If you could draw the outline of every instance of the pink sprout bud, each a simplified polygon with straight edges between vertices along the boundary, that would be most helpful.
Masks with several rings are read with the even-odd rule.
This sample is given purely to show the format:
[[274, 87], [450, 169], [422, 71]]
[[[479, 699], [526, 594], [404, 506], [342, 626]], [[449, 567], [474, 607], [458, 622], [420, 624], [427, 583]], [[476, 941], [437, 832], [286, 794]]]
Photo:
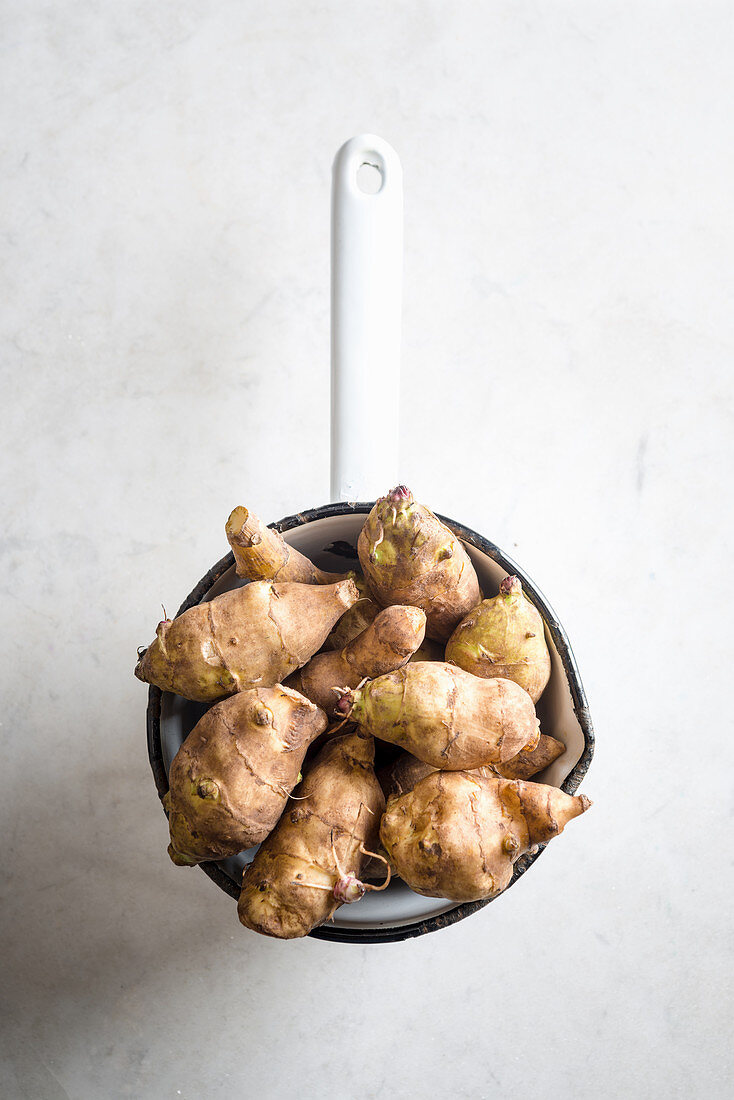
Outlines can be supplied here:
[[352, 692], [345, 692], [339, 699], [335, 706], [335, 711], [343, 715], [349, 715], [353, 704]]
[[409, 489], [404, 485], [399, 485], [394, 488], [386, 495], [385, 499], [392, 503], [398, 503], [403, 501], [412, 499], [412, 495]]
[[516, 576], [509, 576], [504, 578], [500, 584], [499, 589], [501, 595], [506, 596], [515, 593], [521, 592], [522, 588], [520, 579]]
[[366, 891], [366, 886], [355, 876], [351, 874], [344, 874], [336, 883], [333, 890], [334, 896], [337, 900], [343, 903], [352, 903], [358, 901], [363, 897]]

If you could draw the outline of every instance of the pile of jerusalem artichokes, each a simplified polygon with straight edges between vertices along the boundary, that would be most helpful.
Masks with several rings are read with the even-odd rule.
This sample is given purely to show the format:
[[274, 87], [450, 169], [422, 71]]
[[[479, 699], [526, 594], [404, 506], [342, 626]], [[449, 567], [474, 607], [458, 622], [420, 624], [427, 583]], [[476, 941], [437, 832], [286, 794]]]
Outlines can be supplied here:
[[172, 762], [164, 805], [169, 820], [171, 860], [180, 866], [221, 859], [260, 845], [244, 872], [238, 910], [241, 923], [254, 931], [280, 938], [301, 937], [333, 916], [339, 905], [355, 902], [399, 875], [414, 892], [461, 903], [494, 897], [509, 884], [517, 858], [553, 838], [590, 805], [589, 799], [529, 780], [565, 751], [563, 743], [540, 732], [535, 706], [550, 678], [551, 665], [542, 618], [514, 576], [504, 578], [496, 595], [485, 599], [463, 542], [401, 485], [376, 502], [356, 544], [362, 573], [325, 574], [243, 506], [234, 509], [225, 527], [239, 577], [250, 582], [159, 623], [153, 643], [138, 656], [137, 678], [189, 699], [213, 704], [189, 734]]

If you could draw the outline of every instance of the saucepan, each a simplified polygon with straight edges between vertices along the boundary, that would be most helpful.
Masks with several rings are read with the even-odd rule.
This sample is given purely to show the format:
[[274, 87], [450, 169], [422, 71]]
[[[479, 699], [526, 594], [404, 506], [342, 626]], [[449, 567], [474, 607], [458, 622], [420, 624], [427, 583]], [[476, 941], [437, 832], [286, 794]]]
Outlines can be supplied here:
[[[340, 572], [357, 565], [356, 540], [375, 499], [398, 482], [398, 404], [402, 286], [402, 172], [399, 158], [387, 141], [373, 135], [362, 135], [349, 140], [338, 152], [333, 166], [332, 203], [331, 503], [306, 509], [271, 524], [292, 545], [326, 570]], [[532, 781], [547, 782], [573, 795], [590, 766], [595, 739], [585, 694], [567, 635], [548, 601], [524, 570], [487, 537], [446, 516], [439, 516], [463, 542], [473, 562], [485, 597], [495, 595], [504, 576], [519, 575], [525, 592], [541, 614], [552, 663], [551, 677], [537, 707], [542, 730], [564, 743], [566, 751]], [[358, 904], [340, 906], [331, 922], [309, 933], [316, 939], [359, 943], [395, 942], [445, 927], [476, 913], [490, 902], [457, 903], [418, 895], [397, 879], [383, 892], [369, 892]], [[208, 706], [150, 687], [147, 714], [148, 753], [160, 799], [168, 792], [168, 770], [177, 750]], [[231, 552], [214, 565], [188, 595], [177, 614], [244, 583], [236, 575]], [[238, 899], [243, 870], [254, 854], [254, 849], [222, 861], [199, 866], [224, 893]], [[542, 847], [517, 861], [509, 889], [543, 853]]]

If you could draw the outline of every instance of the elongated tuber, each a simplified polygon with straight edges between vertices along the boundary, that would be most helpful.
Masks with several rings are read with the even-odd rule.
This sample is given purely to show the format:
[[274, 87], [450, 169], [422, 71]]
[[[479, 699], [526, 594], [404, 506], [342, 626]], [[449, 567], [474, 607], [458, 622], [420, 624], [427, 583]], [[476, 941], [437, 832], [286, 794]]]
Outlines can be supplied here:
[[358, 540], [358, 554], [366, 580], [378, 601], [383, 605], [408, 604], [420, 607], [427, 615], [426, 636], [444, 642], [463, 616], [482, 599], [475, 570], [461, 541], [430, 510], [415, 502], [407, 487], [399, 486], [376, 502], [365, 523]]
[[263, 580], [272, 580], [313, 584], [332, 584], [346, 578], [348, 574], [329, 573], [318, 568], [304, 555], [288, 544], [280, 533], [265, 525], [261, 519], [241, 505], [232, 511], [225, 526], [226, 535], [234, 555], [237, 575], [252, 581]]
[[239, 920], [253, 931], [279, 938], [303, 937], [313, 928], [331, 918], [339, 905], [361, 895], [361, 874], [367, 859], [377, 844], [380, 818], [384, 810], [384, 797], [373, 769], [374, 739], [358, 731], [332, 739], [318, 755], [294, 795], [294, 802], [245, 870], [238, 908]]
[[519, 578], [511, 575], [502, 581], [498, 595], [479, 604], [458, 624], [446, 646], [446, 660], [480, 677], [499, 677], [513, 680], [526, 689], [535, 703], [539, 699], [550, 677], [551, 666], [549, 653], [545, 638], [543, 621], [538, 611], [525, 596]]
[[453, 770], [471, 769], [512, 759], [521, 750], [534, 748], [539, 738], [539, 727], [532, 701], [525, 690], [512, 681], [501, 679], [483, 680], [444, 662], [410, 662], [401, 669], [378, 678], [348, 693], [339, 703], [338, 709], [368, 733], [407, 750], [424, 762], [438, 769]]
[[317, 654], [288, 680], [288, 684], [331, 714], [335, 712], [340, 695], [336, 689], [356, 688], [365, 678], [372, 679], [403, 666], [423, 641], [426, 619], [425, 615], [419, 608], [396, 605], [382, 610], [372, 623], [340, 652], [325, 652]]
[[541, 733], [537, 747], [529, 752], [524, 751], [503, 764], [494, 764], [493, 769], [502, 777], [508, 779], [527, 779], [542, 771], [565, 752], [565, 745], [557, 739]]
[[584, 796], [570, 796], [554, 787], [459, 772], [435, 772], [420, 781], [411, 791], [390, 799], [381, 826], [380, 839], [398, 873], [416, 893], [463, 903], [494, 897], [510, 883], [514, 862], [536, 844], [544, 844], [561, 832], [567, 822], [585, 811], [592, 803]]
[[309, 744], [328, 726], [325, 713], [304, 697], [283, 686], [247, 689], [216, 704], [202, 717], [181, 746], [170, 767], [169, 790], [163, 801], [168, 814], [171, 841], [169, 853], [174, 863], [189, 865], [230, 856], [261, 842], [274, 828], [296, 783]]
[[[508, 779], [527, 779], [542, 771], [565, 751], [565, 745], [559, 740], [541, 733], [537, 747], [530, 751], [523, 751], [502, 765], [498, 763], [470, 770], [470, 774], [478, 773], [490, 778], [497, 776]], [[422, 779], [437, 770], [406, 751], [401, 753], [393, 761], [377, 770], [377, 774], [386, 798], [405, 793], [413, 788]]]
[[253, 686], [274, 686], [302, 665], [320, 648], [337, 619], [359, 599], [353, 580], [345, 580], [332, 585], [316, 585], [293, 583], [254, 582], [191, 608], [172, 621], [167, 619], [158, 625], [156, 638], [140, 658], [134, 672], [139, 679], [193, 700], [213, 701]]

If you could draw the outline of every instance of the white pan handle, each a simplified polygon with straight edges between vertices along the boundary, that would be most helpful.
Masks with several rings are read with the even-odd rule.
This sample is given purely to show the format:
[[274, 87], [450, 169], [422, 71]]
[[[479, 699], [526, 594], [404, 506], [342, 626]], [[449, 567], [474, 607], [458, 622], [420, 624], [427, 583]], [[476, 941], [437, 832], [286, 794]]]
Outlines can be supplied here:
[[[373, 135], [355, 136], [340, 148], [334, 161], [332, 190], [331, 289], [331, 500], [336, 501], [370, 500], [387, 492], [398, 479], [400, 353], [401, 339], [403, 227], [402, 170], [398, 156], [387, 142]], [[365, 163], [379, 170], [382, 182], [378, 193], [364, 193], [358, 182], [358, 171]]]

